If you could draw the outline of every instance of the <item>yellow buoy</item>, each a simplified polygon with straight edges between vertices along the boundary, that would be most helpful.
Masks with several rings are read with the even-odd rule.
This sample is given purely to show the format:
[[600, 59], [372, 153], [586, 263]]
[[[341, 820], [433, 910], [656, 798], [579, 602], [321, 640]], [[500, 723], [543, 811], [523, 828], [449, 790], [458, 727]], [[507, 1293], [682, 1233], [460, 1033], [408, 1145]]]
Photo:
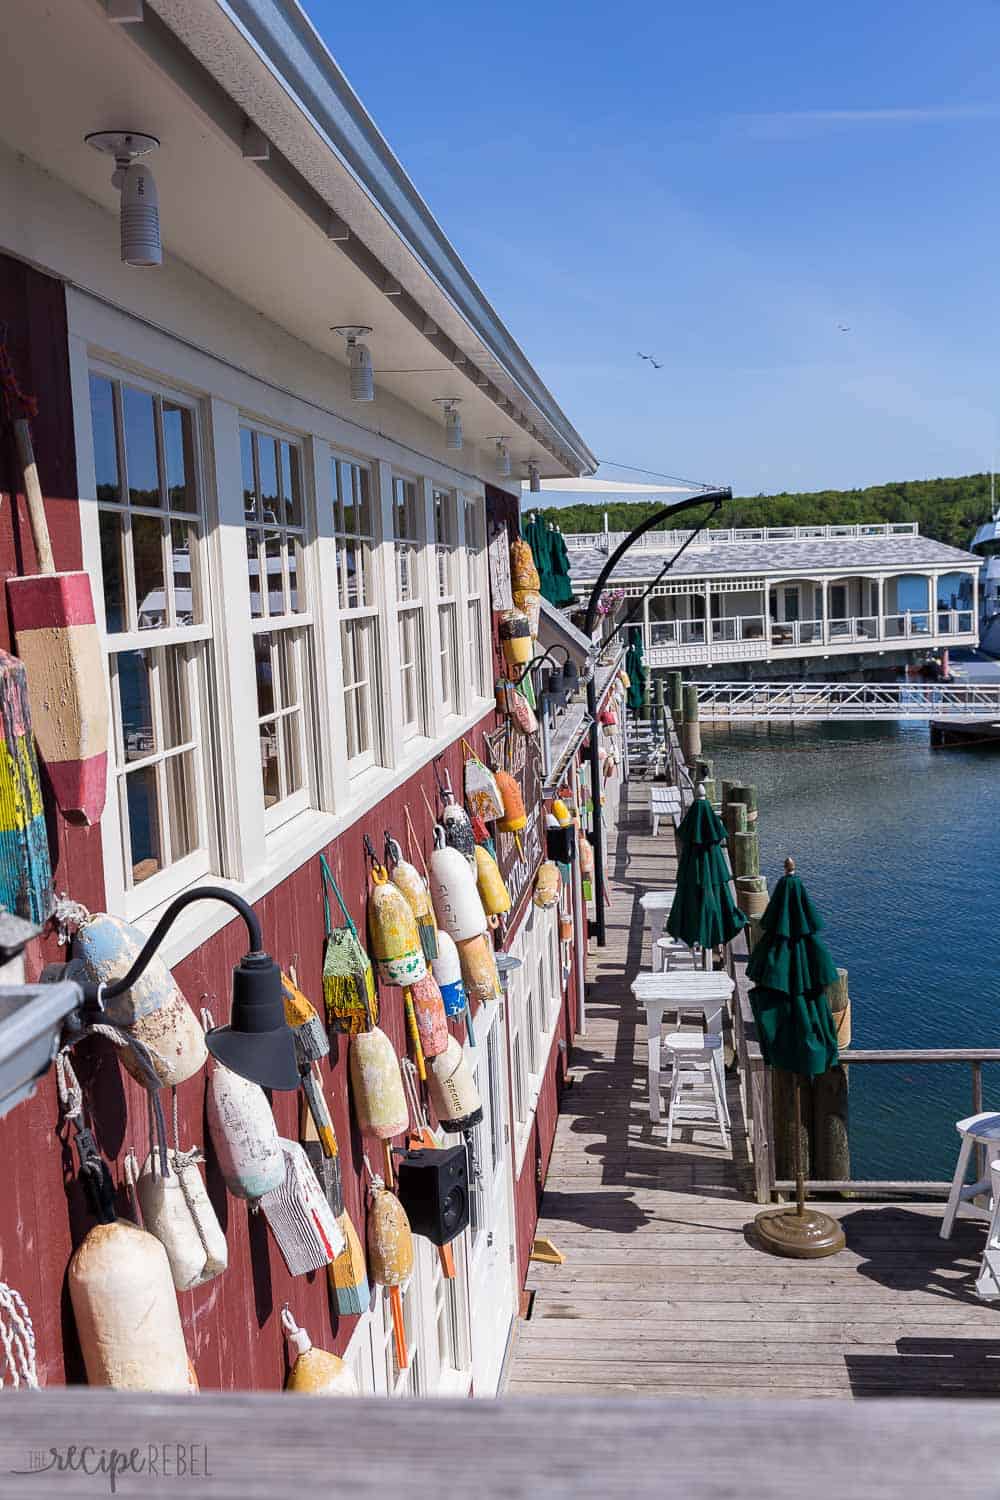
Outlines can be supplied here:
[[477, 845], [475, 852], [478, 890], [485, 912], [491, 916], [500, 915], [509, 911], [511, 907], [511, 899], [496, 861], [487, 849], [481, 845]]
[[403, 891], [390, 881], [384, 867], [378, 866], [372, 872], [373, 887], [369, 897], [369, 927], [372, 951], [382, 980], [389, 985], [407, 987], [426, 975], [427, 968], [416, 920], [410, 904]]
[[291, 1368], [285, 1383], [285, 1391], [309, 1395], [359, 1395], [359, 1390], [354, 1375], [344, 1360], [324, 1350], [314, 1348], [307, 1332], [297, 1325], [287, 1305], [281, 1312], [282, 1326], [286, 1337]]

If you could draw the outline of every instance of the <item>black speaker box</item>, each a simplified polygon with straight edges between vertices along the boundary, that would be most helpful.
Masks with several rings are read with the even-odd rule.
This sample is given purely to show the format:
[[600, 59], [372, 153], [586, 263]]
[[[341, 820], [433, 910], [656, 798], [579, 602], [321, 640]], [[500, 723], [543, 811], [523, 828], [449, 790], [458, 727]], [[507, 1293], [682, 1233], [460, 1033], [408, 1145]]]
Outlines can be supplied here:
[[569, 864], [575, 859], [576, 851], [576, 830], [575, 825], [571, 825], [547, 828], [546, 835], [547, 855], [549, 859], [561, 864]]
[[425, 1237], [438, 1246], [448, 1245], [468, 1226], [470, 1219], [470, 1189], [467, 1149], [464, 1145], [445, 1149], [419, 1148], [404, 1152], [397, 1160], [397, 1195], [405, 1210], [413, 1232]]

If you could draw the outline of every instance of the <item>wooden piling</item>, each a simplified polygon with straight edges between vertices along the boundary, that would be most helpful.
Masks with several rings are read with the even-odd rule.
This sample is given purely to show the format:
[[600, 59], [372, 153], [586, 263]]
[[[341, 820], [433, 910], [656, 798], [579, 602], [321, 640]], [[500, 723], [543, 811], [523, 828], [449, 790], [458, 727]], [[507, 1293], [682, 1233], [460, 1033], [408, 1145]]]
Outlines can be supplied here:
[[683, 684], [682, 711], [683, 715], [681, 739], [685, 760], [692, 766], [701, 753], [702, 746], [697, 686], [691, 684]]
[[734, 872], [737, 877], [756, 877], [760, 875], [759, 841], [756, 831], [747, 831], [733, 834], [733, 856]]
[[[813, 1080], [813, 1131], [815, 1176], [828, 1181], [850, 1178], [849, 1103], [849, 1069], [842, 1064]], [[843, 1049], [849, 1046], [851, 1038], [851, 1013], [847, 970], [838, 967], [838, 979], [824, 991], [837, 1028], [838, 1046]]]
[[683, 713], [683, 681], [682, 674], [676, 670], [666, 673], [666, 682], [667, 696], [669, 707], [676, 723], [681, 720]]
[[737, 906], [749, 917], [761, 917], [766, 909], [769, 898], [766, 877], [758, 876], [740, 876], [736, 878]]
[[754, 825], [758, 820], [758, 807], [757, 790], [755, 786], [748, 784], [734, 783], [730, 786], [728, 804], [741, 803], [746, 806], [748, 825]]

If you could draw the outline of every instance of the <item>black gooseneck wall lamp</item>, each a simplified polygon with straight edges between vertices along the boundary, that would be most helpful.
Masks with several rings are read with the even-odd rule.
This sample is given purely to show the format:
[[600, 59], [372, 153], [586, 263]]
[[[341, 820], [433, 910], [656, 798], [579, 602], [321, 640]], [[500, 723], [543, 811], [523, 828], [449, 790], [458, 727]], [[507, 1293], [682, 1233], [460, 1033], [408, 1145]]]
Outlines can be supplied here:
[[[655, 579], [635, 602], [623, 621], [612, 633], [610, 639], [629, 624], [645, 598], [674, 564], [724, 502], [732, 498], [731, 488], [708, 489], [656, 512], [631, 531], [608, 557], [590, 593], [583, 632], [589, 639], [593, 638], [601, 595], [605, 585], [620, 560], [641, 536], [683, 512], [709, 502], [713, 509], [668, 560]], [[599, 946], [606, 946], [606, 926], [604, 902], [605, 880], [599, 747], [596, 726], [598, 710], [596, 675], [591, 674], [587, 682], [587, 712], [592, 722], [589, 739], [590, 778], [591, 782], [595, 917], [591, 928]]]
[[285, 1020], [280, 967], [264, 949], [260, 922], [251, 906], [241, 897], [221, 887], [205, 885], [183, 892], [168, 906], [127, 973], [111, 984], [79, 983], [84, 997], [77, 1013], [80, 1028], [101, 1020], [105, 1002], [125, 994], [141, 977], [179, 913], [197, 900], [214, 899], [229, 905], [243, 918], [249, 936], [249, 950], [234, 968], [230, 1023], [206, 1032], [206, 1044], [210, 1053], [233, 1072], [268, 1089], [287, 1091], [298, 1089], [300, 1081], [293, 1035]]

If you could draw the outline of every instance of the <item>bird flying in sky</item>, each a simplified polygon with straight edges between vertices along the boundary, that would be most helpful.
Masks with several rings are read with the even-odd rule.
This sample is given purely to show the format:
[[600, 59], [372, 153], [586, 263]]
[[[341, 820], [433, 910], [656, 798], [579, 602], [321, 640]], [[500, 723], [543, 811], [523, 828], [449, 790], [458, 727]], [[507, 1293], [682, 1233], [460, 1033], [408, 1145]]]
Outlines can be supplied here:
[[842, 333], [846, 333], [851, 331], [850, 325], [842, 324], [838, 324], [838, 330]]
[[662, 369], [662, 363], [656, 361], [651, 355], [636, 351], [638, 356], [638, 357], [651, 363], [652, 366], [656, 369]]

